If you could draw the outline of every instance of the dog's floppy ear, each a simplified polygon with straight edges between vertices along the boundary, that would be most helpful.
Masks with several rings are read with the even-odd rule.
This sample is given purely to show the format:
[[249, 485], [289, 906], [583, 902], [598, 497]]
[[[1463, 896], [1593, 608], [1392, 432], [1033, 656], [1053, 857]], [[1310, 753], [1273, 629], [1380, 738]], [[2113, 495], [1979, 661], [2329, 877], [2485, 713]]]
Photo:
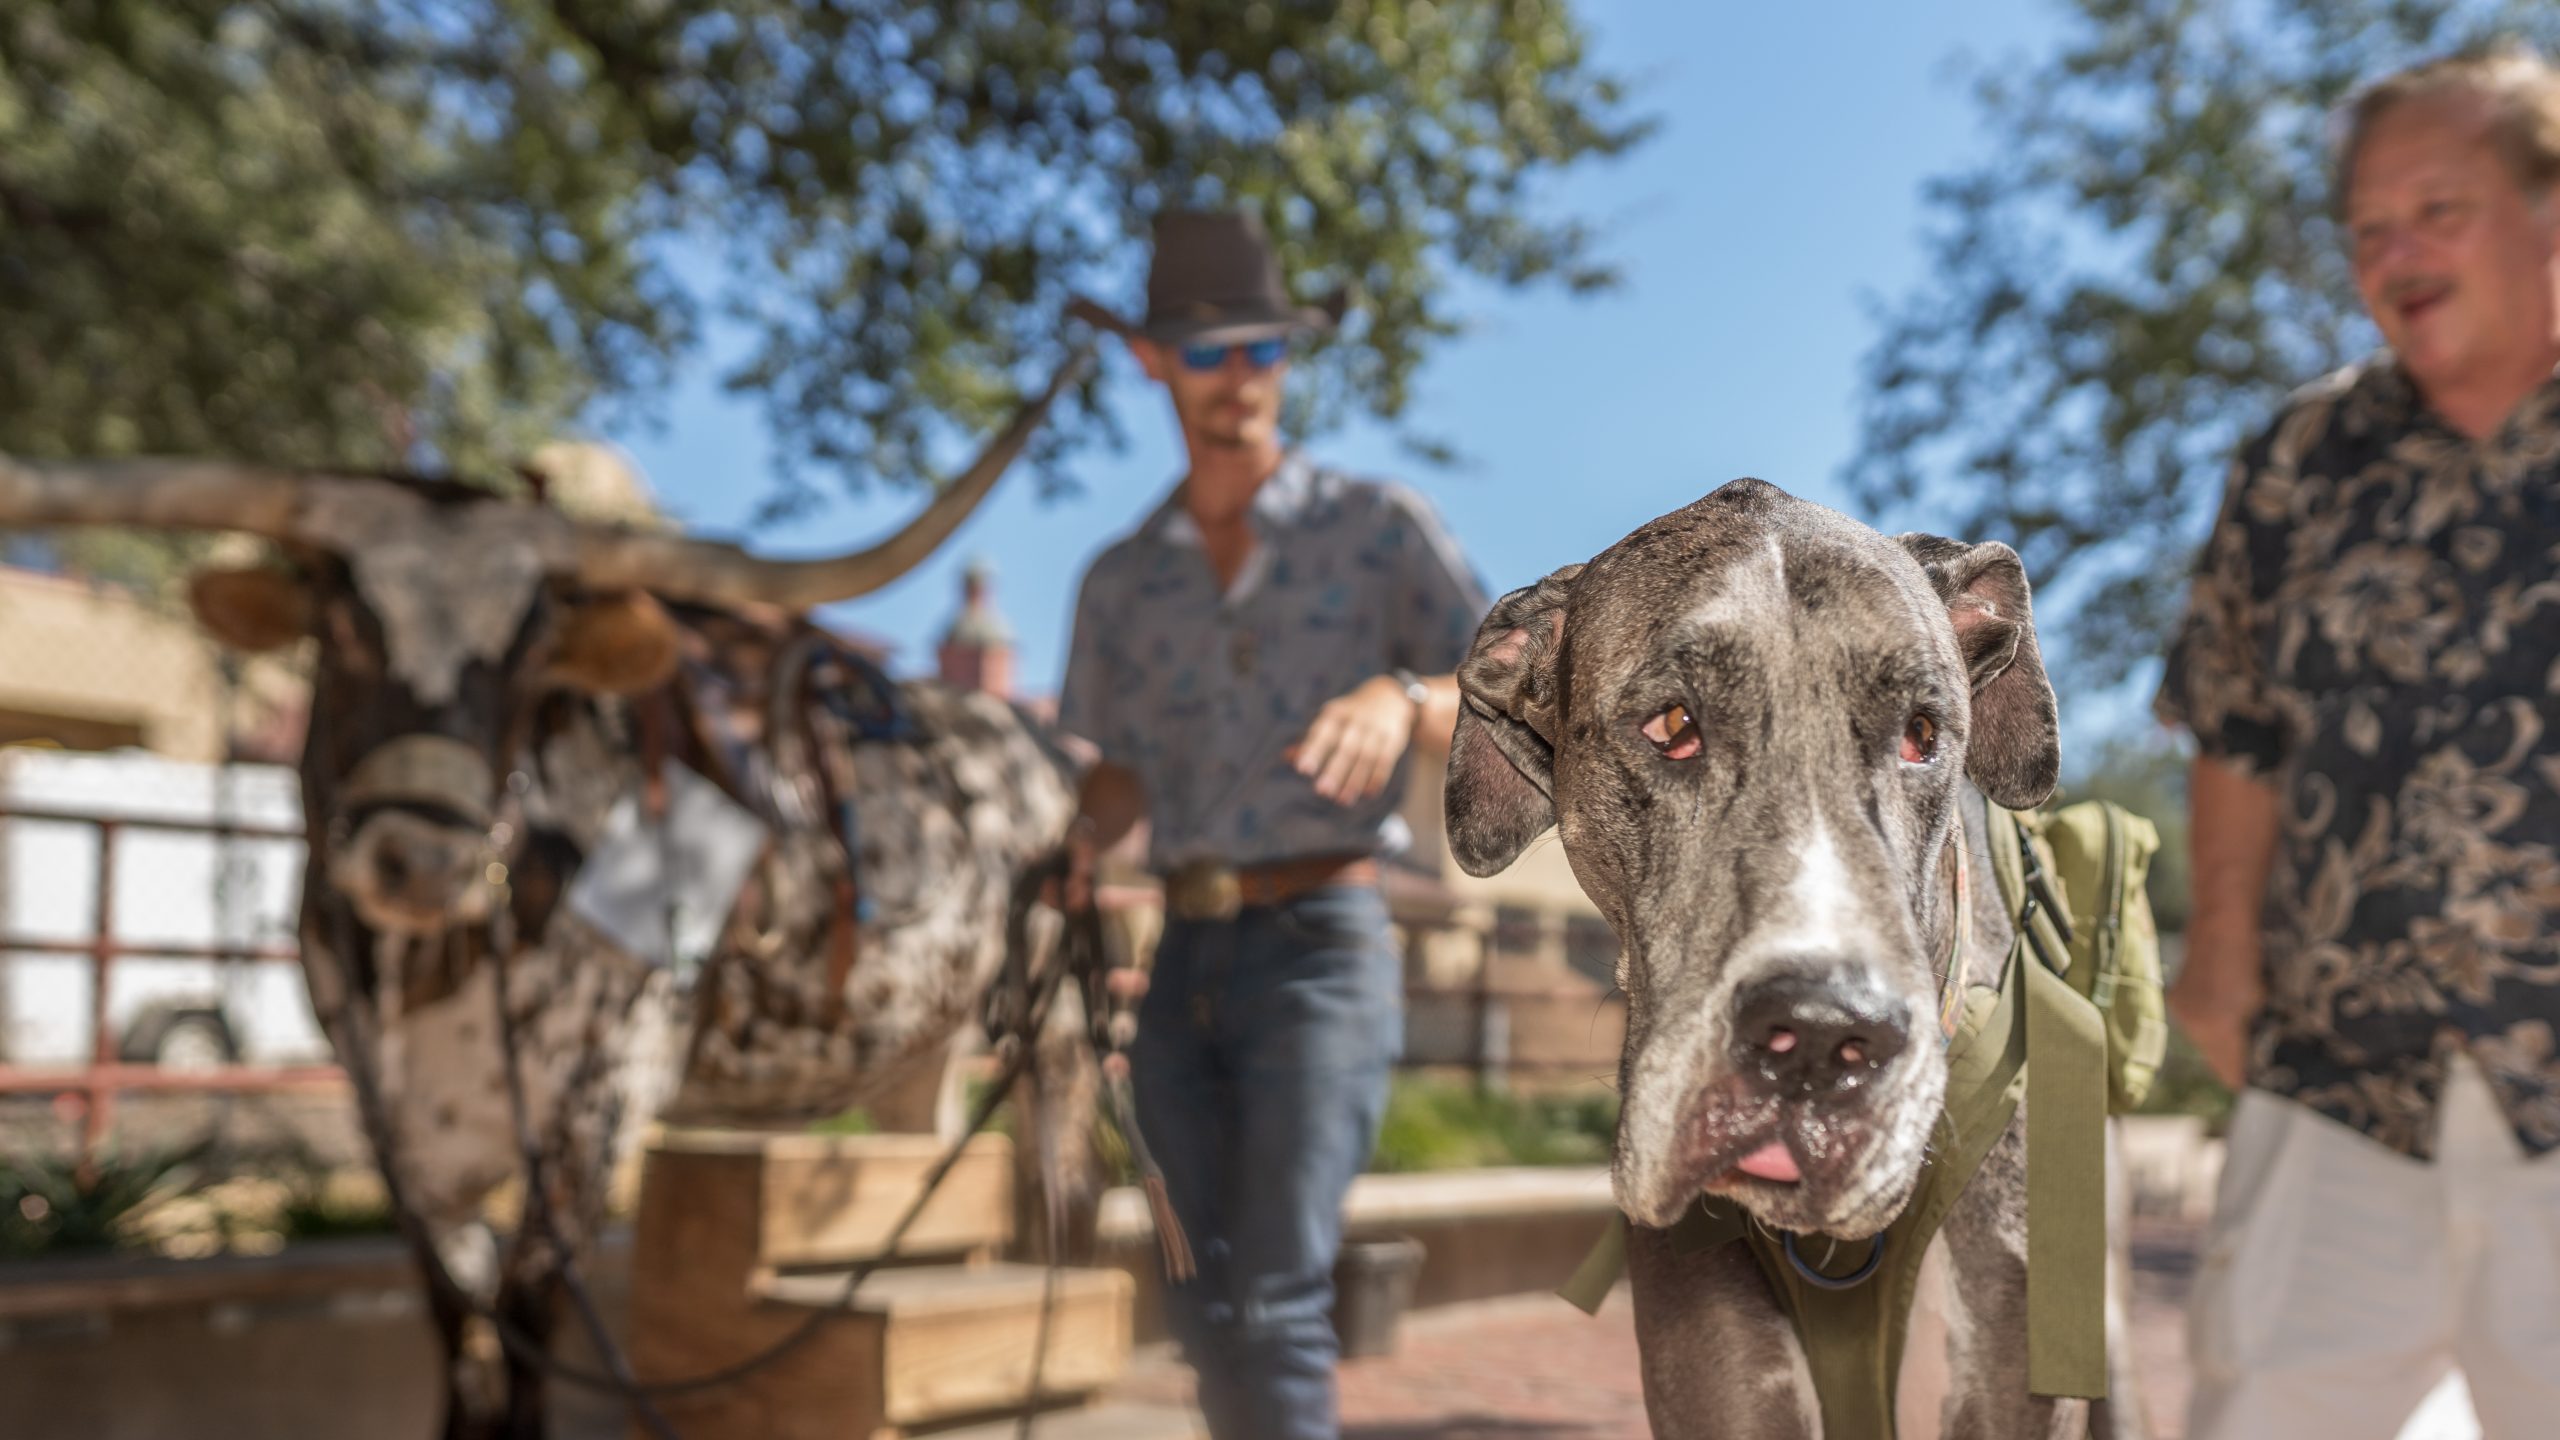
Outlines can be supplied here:
[[1553, 743], [1560, 719], [1556, 663], [1572, 581], [1585, 567], [1578, 563], [1555, 571], [1537, 583], [1505, 595], [1482, 622], [1468, 658], [1456, 671], [1462, 697], [1451, 748], [1445, 790], [1445, 829], [1452, 853], [1465, 873], [1482, 877], [1503, 870], [1534, 839], [1554, 823], [1552, 796]]
[[1998, 541], [1973, 544], [1922, 534], [1907, 534], [1897, 539], [1921, 564], [1947, 609], [1972, 685], [1972, 723], [1966, 774], [1992, 802], [2012, 810], [2030, 809], [2049, 798], [2058, 779], [2060, 752], [2055, 698], [2042, 662], [2033, 623], [2030, 589], [2019, 555]]

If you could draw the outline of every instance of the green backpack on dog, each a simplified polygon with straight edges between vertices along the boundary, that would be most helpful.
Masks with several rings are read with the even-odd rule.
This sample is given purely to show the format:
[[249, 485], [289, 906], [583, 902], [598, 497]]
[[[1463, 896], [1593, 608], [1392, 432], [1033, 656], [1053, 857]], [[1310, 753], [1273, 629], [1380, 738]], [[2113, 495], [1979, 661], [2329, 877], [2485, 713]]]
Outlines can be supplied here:
[[2148, 1094], [2166, 1049], [2168, 1034], [2160, 944], [2146, 890], [2149, 866], [2161, 843], [2155, 825], [2112, 801], [2086, 800], [2019, 818], [2046, 851], [2069, 921], [2064, 978], [2105, 1017], [2110, 1113], [2121, 1115], [2135, 1110]]

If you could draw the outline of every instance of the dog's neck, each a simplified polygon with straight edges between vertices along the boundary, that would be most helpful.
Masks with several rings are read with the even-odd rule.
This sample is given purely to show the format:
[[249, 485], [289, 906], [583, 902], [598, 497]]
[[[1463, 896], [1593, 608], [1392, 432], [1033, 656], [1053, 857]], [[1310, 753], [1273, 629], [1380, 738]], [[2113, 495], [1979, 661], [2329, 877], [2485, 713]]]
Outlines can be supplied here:
[[1951, 1045], [1963, 1012], [1972, 925], [1971, 896], [1972, 870], [1966, 838], [1960, 825], [1946, 847], [1946, 871], [1949, 890], [1947, 937], [1941, 949], [1942, 958], [1936, 972], [1939, 988], [1937, 1013], [1940, 1044]]
[[[1961, 846], [1969, 880], [1960, 902], [1965, 906], [1965, 921], [1958, 924], [1950, 911], [1950, 928], [1961, 932], [1959, 947], [1950, 964], [1951, 976], [1967, 986], [1998, 987], [2014, 936], [2014, 918], [2008, 913], [1991, 859], [1988, 802], [1968, 784], [1958, 796], [1959, 828], [1950, 841], [1950, 852]], [[1956, 862], [1951, 852], [1946, 869], [1952, 871]]]

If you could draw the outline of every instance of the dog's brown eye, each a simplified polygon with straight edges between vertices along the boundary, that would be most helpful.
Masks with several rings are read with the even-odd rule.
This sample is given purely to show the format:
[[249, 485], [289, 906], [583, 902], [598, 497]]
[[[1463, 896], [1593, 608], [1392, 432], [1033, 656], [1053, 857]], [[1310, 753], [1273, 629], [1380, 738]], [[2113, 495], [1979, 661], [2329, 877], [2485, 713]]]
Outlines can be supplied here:
[[1900, 759], [1907, 764], [1918, 765], [1927, 763], [1934, 757], [1937, 741], [1937, 727], [1931, 719], [1924, 715], [1914, 715], [1908, 723], [1900, 744]]
[[1681, 760], [1695, 757], [1702, 749], [1702, 738], [1693, 717], [1685, 705], [1674, 702], [1642, 724], [1641, 731], [1668, 759]]

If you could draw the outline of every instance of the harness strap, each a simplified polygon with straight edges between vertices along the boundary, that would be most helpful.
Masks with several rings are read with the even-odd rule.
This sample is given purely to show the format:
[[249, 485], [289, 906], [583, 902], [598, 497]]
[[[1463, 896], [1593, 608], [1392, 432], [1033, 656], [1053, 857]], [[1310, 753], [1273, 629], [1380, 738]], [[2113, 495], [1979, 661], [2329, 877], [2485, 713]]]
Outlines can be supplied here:
[[2033, 1060], [2028, 1080], [2028, 1384], [2034, 1394], [2102, 1398], [2107, 1392], [2104, 1310], [2106, 1276], [2105, 1147], [2108, 1091], [2104, 1015], [2064, 979], [2054, 959], [2069, 963], [2065, 938], [2026, 824], [2012, 815], [2004, 826], [1995, 811], [1992, 825], [1994, 866], [2020, 918], [2013, 953], [2033, 949], [2039, 963], [2012, 962], [2012, 979], [2023, 979], [2026, 992], [2026, 1048]]
[[830, 910], [827, 925], [827, 971], [821, 1006], [822, 1024], [831, 1031], [841, 1023], [849, 1003], [845, 992], [859, 955], [859, 897], [849, 859], [845, 869], [830, 878]]

